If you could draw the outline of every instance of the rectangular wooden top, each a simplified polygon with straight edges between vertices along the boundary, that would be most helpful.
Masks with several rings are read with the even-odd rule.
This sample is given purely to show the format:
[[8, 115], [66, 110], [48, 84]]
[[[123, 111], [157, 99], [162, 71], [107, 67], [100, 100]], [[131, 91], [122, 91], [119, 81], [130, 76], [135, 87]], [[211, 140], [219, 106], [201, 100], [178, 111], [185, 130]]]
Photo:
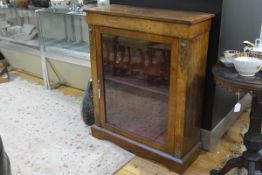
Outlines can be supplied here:
[[146, 19], [158, 21], [175, 23], [190, 24], [194, 24], [199, 23], [214, 17], [214, 16], [215, 15], [206, 13], [198, 12], [187, 12], [183, 11], [167, 10], [160, 9], [146, 8], [137, 7], [122, 5], [113, 4], [109, 6], [98, 7], [86, 9], [87, 12], [94, 13], [109, 15], [114, 16], [128, 17], [135, 18]]

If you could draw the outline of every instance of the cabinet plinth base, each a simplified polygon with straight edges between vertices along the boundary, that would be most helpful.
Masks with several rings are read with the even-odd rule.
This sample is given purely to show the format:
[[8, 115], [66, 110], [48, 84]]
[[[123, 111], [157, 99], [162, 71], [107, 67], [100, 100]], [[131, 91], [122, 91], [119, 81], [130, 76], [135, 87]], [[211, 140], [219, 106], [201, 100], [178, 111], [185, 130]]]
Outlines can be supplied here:
[[200, 152], [200, 148], [201, 144], [199, 143], [187, 154], [181, 159], [175, 157], [162, 151], [153, 148], [141, 143], [135, 141], [120, 135], [112, 132], [100, 127], [93, 125], [91, 128], [93, 136], [100, 139], [108, 140], [129, 151], [139, 156], [153, 160], [160, 163], [164, 165], [173, 171], [177, 172], [182, 174], [197, 157], [198, 156]]

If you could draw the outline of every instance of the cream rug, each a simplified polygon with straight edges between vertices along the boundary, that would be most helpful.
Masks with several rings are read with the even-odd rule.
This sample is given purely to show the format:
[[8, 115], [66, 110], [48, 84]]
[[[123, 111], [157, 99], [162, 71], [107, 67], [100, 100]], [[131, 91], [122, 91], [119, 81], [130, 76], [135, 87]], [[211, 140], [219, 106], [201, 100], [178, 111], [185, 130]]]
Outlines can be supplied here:
[[81, 101], [72, 97], [66, 96], [56, 91], [45, 90], [42, 86], [30, 83], [24, 80], [17, 78], [8, 83], [0, 84], [0, 133], [11, 161], [13, 175], [107, 175], [112, 174], [133, 158], [133, 154], [128, 152], [109, 142], [105, 141], [99, 140], [91, 136], [90, 131], [90, 127], [86, 126], [81, 120], [80, 111]]

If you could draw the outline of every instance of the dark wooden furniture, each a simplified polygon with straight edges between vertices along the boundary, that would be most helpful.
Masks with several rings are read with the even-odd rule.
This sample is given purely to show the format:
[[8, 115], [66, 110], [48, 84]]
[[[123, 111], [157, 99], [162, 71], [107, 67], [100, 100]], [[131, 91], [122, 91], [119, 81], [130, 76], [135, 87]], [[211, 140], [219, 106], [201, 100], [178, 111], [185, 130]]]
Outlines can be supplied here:
[[118, 5], [112, 5], [108, 7], [99, 7], [87, 10], [87, 19], [90, 29], [90, 37], [92, 72], [95, 113], [95, 123], [92, 127], [92, 135], [98, 138], [109, 140], [130, 151], [140, 156], [155, 160], [178, 172], [182, 173], [198, 155], [200, 146], [200, 124], [202, 112], [202, 98], [205, 76], [206, 60], [211, 20], [214, 15], [203, 13], [174, 11], [155, 9], [149, 9]]
[[255, 77], [243, 77], [238, 74], [234, 68], [228, 68], [218, 63], [213, 69], [213, 73], [215, 78], [216, 83], [224, 88], [235, 91], [249, 92], [252, 96], [252, 107], [250, 115], [250, 123], [248, 131], [244, 137], [244, 144], [248, 151], [243, 152], [242, 156], [229, 160], [222, 169], [218, 170], [212, 170], [211, 173], [213, 175], [224, 175], [229, 171], [234, 168], [244, 168], [248, 169], [248, 175], [254, 175], [256, 170], [262, 171], [262, 155], [258, 152], [262, 147], [262, 136], [261, 132], [262, 116], [262, 72], [258, 73]]
[[9, 175], [13, 174], [11, 172], [11, 167], [9, 158], [4, 149], [4, 147], [1, 137], [0, 138], [0, 174], [3, 175]]
[[[144, 7], [157, 8], [174, 10], [185, 11], [197, 11], [209, 13], [216, 14], [216, 15], [212, 20], [211, 30], [209, 44], [208, 54], [207, 58], [206, 79], [204, 95], [204, 105], [205, 107], [203, 111], [202, 121], [201, 128], [202, 128], [211, 132], [214, 127], [221, 121], [226, 114], [230, 111], [233, 104], [232, 101], [232, 95], [222, 94], [228, 99], [222, 103], [224, 107], [220, 109], [220, 115], [214, 115], [213, 111], [216, 107], [217, 103], [213, 102], [218, 98], [215, 96], [217, 88], [213, 82], [212, 68], [217, 62], [217, 58], [219, 46], [220, 31], [222, 30], [223, 31], [226, 25], [223, 25], [222, 29], [220, 30], [221, 17], [222, 9], [222, 3], [224, 8], [231, 8], [230, 3], [232, 1], [225, 1], [223, 4], [223, 0], [214, 0], [216, 1], [208, 0], [167, 0], [163, 1], [159, 0], [110, 0], [110, 3], [115, 4], [129, 5], [133, 6]], [[222, 22], [226, 17], [228, 21], [231, 19], [227, 16], [223, 15]], [[233, 14], [228, 10], [227, 10], [228, 14]], [[239, 1], [235, 0], [233, 1], [237, 3]], [[241, 14], [241, 10], [237, 12]], [[249, 38], [247, 36], [242, 38]], [[256, 32], [253, 33], [257, 36]], [[221, 96], [220, 94], [217, 96]], [[234, 37], [235, 35], [231, 36]], [[230, 28], [227, 29], [230, 30]]]

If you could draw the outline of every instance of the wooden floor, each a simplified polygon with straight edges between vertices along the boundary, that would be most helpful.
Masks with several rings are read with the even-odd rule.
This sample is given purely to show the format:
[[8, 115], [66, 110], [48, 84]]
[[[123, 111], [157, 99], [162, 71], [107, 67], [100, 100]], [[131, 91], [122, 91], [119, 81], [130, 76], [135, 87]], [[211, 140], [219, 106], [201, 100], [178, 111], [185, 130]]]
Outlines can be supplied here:
[[[242, 148], [242, 139], [245, 128], [247, 128], [248, 119], [249, 111], [246, 111], [228, 132], [210, 152], [202, 151], [200, 155], [197, 159], [183, 175], [208, 175], [210, 170], [214, 168], [220, 167], [225, 161], [233, 156], [240, 154], [240, 148]], [[176, 173], [170, 171], [163, 166], [156, 163], [139, 157], [136, 157], [132, 160], [116, 173], [116, 175], [176, 175]], [[81, 99], [83, 95], [83, 91], [78, 89], [70, 88], [72, 87], [60, 86], [57, 90], [67, 95], [74, 96]], [[20, 77], [31, 81], [36, 83], [43, 84], [42, 79], [20, 72], [16, 71], [12, 71], [11, 75]]]

